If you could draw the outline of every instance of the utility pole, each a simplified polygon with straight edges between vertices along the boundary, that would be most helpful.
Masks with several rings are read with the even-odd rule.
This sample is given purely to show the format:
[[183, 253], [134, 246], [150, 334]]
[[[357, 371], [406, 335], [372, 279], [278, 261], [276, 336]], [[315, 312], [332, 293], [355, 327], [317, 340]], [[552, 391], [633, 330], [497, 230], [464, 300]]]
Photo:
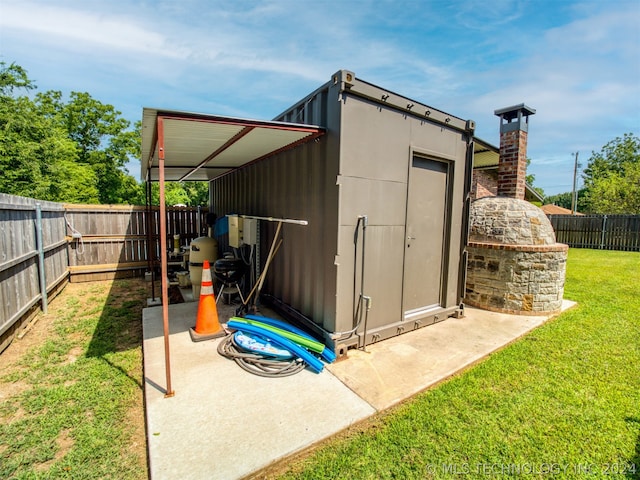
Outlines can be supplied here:
[[579, 152], [576, 152], [575, 155], [574, 170], [573, 181], [573, 185], [571, 201], [571, 215], [575, 215], [577, 207], [577, 197], [576, 184], [578, 164], [578, 156]]

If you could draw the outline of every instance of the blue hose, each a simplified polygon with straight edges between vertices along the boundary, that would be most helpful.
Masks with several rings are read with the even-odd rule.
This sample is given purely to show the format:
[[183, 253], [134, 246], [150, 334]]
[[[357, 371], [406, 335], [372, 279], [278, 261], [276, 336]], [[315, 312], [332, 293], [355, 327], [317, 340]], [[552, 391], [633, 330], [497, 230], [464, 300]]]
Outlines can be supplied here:
[[271, 331], [252, 325], [231, 320], [226, 323], [228, 327], [235, 330], [240, 330], [259, 335], [268, 339], [272, 342], [280, 346], [289, 350], [303, 360], [313, 372], [320, 373], [323, 369], [324, 365], [321, 361], [304, 348], [289, 340]]
[[[243, 316], [248, 319], [258, 321], [299, 335], [309, 339], [317, 341], [318, 340], [306, 332], [294, 326], [282, 321], [267, 317], [256, 315], [248, 314]], [[336, 354], [326, 346], [320, 356], [328, 363], [333, 363], [336, 359]]]

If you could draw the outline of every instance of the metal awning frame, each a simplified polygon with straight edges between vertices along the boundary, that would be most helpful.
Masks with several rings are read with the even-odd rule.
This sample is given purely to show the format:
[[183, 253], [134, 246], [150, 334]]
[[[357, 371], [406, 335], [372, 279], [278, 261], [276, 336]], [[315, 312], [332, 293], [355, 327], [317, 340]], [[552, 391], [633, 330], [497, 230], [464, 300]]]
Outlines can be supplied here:
[[[144, 120], [149, 116], [156, 116], [156, 124], [149, 144], [143, 140], [142, 163], [146, 169], [143, 173], [143, 177], [157, 182], [150, 173], [159, 169], [159, 145], [158, 140], [160, 122], [164, 125], [165, 121], [192, 122], [211, 125], [213, 133], [216, 127], [239, 127], [237, 133], [225, 139], [224, 143], [211, 151], [202, 151], [197, 161], [192, 164], [187, 163], [171, 164], [165, 156], [165, 179], [181, 181], [209, 181], [236, 169], [261, 160], [320, 137], [325, 133], [325, 129], [319, 126], [293, 123], [239, 118], [188, 112], [143, 108], [143, 129], [148, 126]], [[250, 137], [250, 133], [259, 132], [287, 132], [294, 133], [288, 142], [277, 144], [277, 148], [265, 148], [261, 154], [243, 160], [241, 164], [225, 164], [215, 163], [222, 154], [226, 153], [232, 147], [261, 144]], [[205, 178], [192, 178], [194, 174], [201, 170], [221, 170], [221, 174]], [[188, 170], [185, 174], [176, 175], [166, 173], [173, 170]]]
[[[147, 208], [151, 209], [151, 195], [152, 169], [158, 169], [159, 194], [161, 285], [161, 293], [165, 362], [166, 383], [165, 398], [175, 396], [171, 380], [169, 332], [168, 264], [166, 255], [167, 249], [167, 232], [165, 194], [166, 170], [174, 168], [185, 169], [184, 165], [177, 167], [165, 165], [166, 153], [165, 120], [172, 120], [194, 122], [202, 122], [214, 125], [233, 125], [241, 128], [238, 132], [229, 138], [220, 146], [193, 165], [187, 165], [188, 172], [177, 178], [170, 178], [169, 180], [185, 181], [200, 169], [204, 169], [221, 154], [258, 128], [276, 131], [298, 132], [302, 136], [289, 143], [279, 145], [255, 158], [246, 158], [246, 162], [235, 166], [218, 165], [212, 168], [225, 170], [220, 177], [236, 169], [241, 168], [322, 136], [326, 130], [317, 126], [278, 122], [241, 119], [183, 112], [157, 111], [155, 126], [148, 154], [145, 159], [143, 141], [143, 167], [145, 161], [147, 166], [145, 174]], [[151, 234], [148, 228], [148, 253], [149, 265], [153, 268]], [[154, 157], [157, 157], [157, 166], [154, 166]], [[155, 301], [155, 294], [152, 286], [152, 296]]]

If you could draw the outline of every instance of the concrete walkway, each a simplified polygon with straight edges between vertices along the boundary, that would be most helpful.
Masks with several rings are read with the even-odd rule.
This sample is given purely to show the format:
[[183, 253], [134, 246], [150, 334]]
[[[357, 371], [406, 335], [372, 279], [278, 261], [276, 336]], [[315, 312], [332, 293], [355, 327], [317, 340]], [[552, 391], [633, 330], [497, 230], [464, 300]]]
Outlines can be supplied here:
[[[215, 351], [220, 339], [196, 343], [191, 342], [188, 330], [195, 322], [197, 302], [169, 306], [171, 370], [174, 397], [164, 398], [166, 380], [161, 306], [143, 310], [145, 392], [150, 470], [152, 479], [239, 479], [252, 474], [279, 460], [302, 450], [451, 376], [544, 323], [549, 317], [508, 315], [467, 308], [465, 318], [453, 318], [367, 347], [367, 351], [349, 351], [348, 358], [331, 365], [318, 375], [306, 370], [290, 377], [271, 379], [259, 377], [244, 371], [232, 361], [222, 357]], [[219, 306], [220, 321], [226, 321], [232, 313], [232, 309]], [[564, 301], [563, 309], [573, 306], [573, 302]]]

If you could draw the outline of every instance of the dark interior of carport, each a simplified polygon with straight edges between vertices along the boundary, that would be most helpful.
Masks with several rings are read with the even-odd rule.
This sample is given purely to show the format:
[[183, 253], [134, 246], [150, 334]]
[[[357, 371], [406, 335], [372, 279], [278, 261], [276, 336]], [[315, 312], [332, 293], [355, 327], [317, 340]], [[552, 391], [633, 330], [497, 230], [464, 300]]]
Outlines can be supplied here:
[[[318, 126], [280, 122], [255, 120], [177, 111], [143, 108], [141, 170], [147, 186], [147, 207], [151, 206], [151, 182], [159, 182], [161, 292], [166, 375], [166, 395], [172, 395], [169, 347], [169, 304], [167, 275], [168, 271], [167, 258], [168, 246], [165, 197], [165, 181], [209, 181], [249, 164], [253, 163], [317, 138], [325, 132]], [[148, 256], [153, 256], [150, 241]]]

